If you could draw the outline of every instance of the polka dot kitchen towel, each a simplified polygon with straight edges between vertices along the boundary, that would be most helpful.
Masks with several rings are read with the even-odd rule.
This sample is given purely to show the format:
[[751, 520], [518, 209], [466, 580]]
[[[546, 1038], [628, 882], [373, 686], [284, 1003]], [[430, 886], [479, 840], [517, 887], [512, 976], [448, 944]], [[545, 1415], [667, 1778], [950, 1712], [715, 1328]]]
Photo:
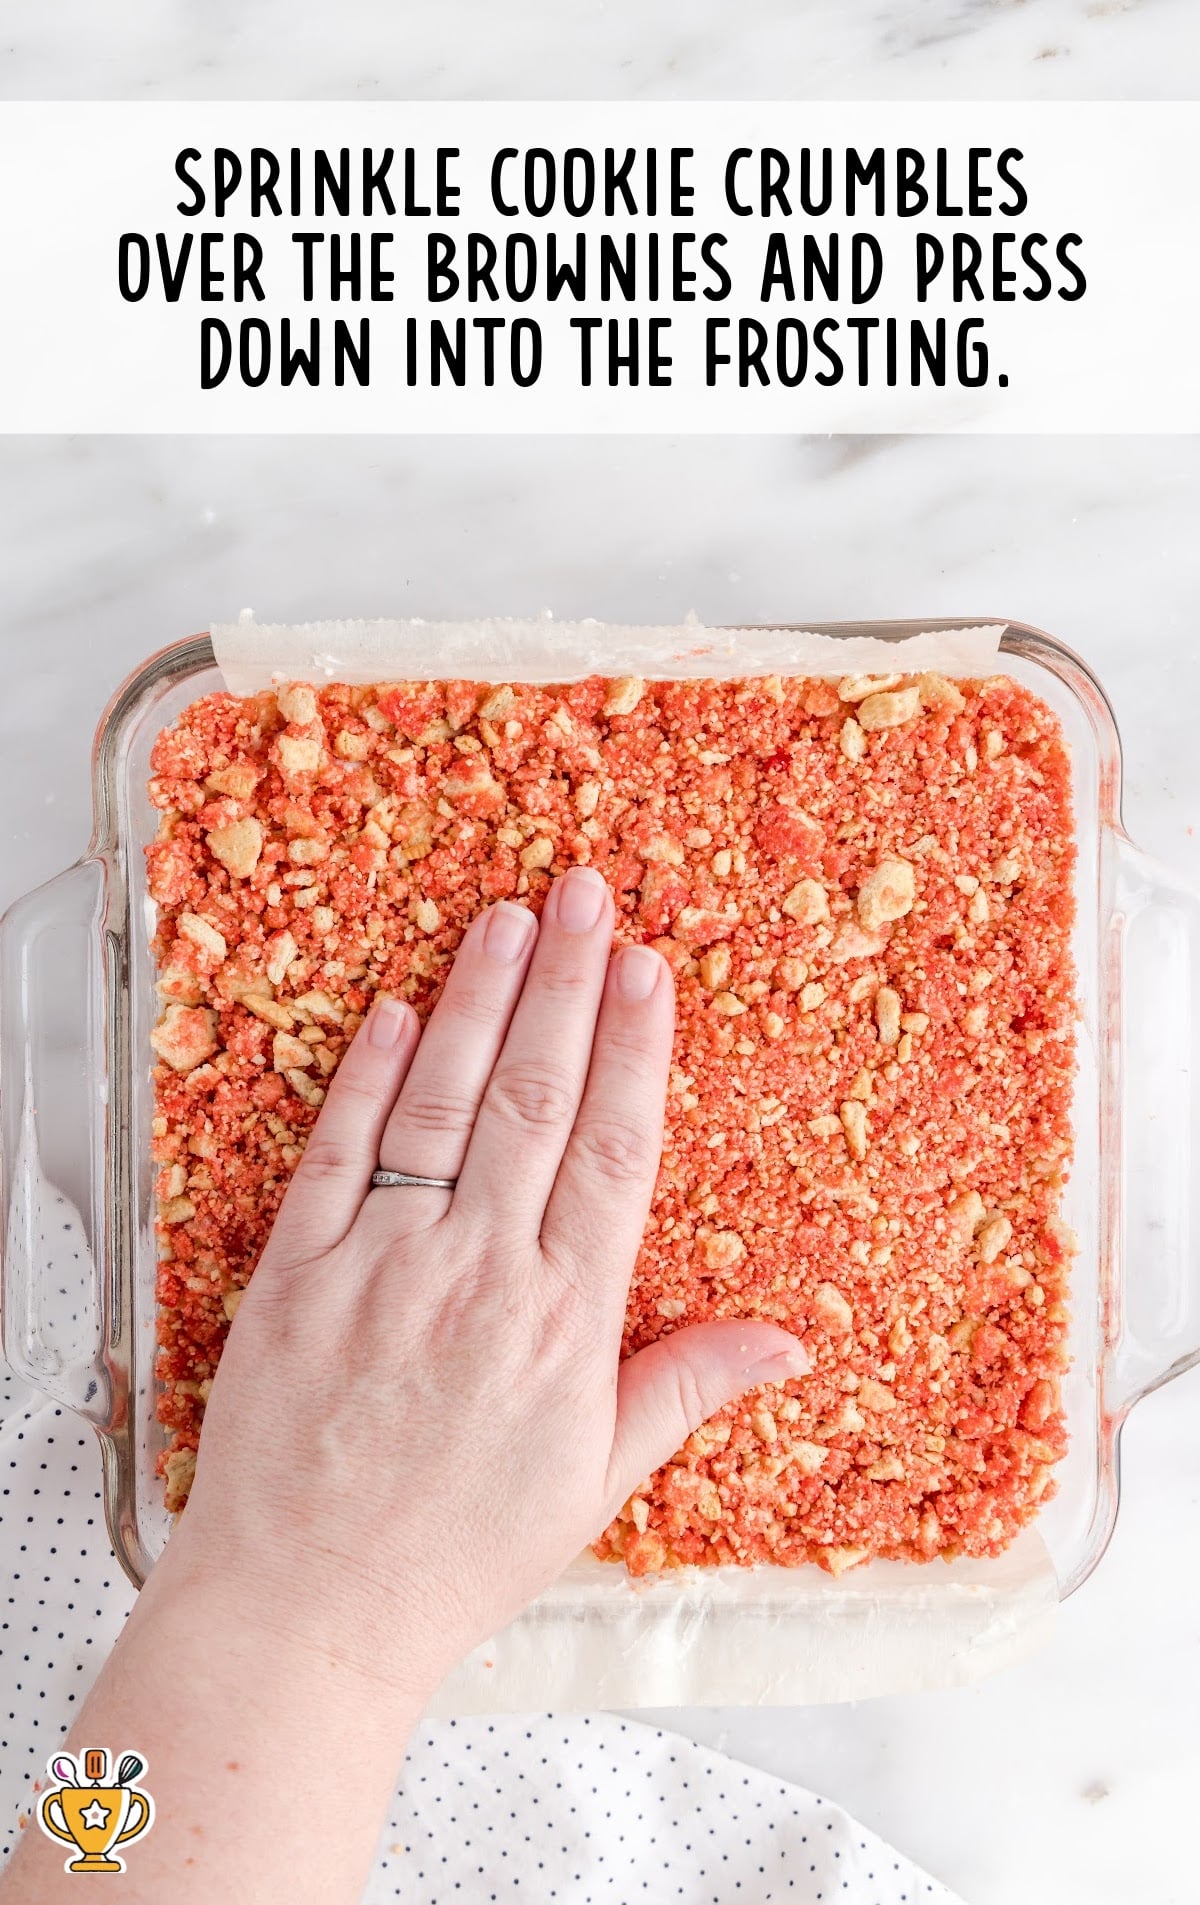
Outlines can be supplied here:
[[[365, 1905], [513, 1902], [517, 1905], [735, 1905], [957, 1905], [951, 1894], [827, 1801], [681, 1739], [609, 1714], [563, 1718], [510, 1716], [428, 1723], [415, 1736], [365, 1896]], [[133, 1595], [108, 1547], [100, 1501], [98, 1447], [91, 1432], [0, 1369], [0, 1847], [6, 1855], [32, 1802], [32, 1791], [122, 1625]]]

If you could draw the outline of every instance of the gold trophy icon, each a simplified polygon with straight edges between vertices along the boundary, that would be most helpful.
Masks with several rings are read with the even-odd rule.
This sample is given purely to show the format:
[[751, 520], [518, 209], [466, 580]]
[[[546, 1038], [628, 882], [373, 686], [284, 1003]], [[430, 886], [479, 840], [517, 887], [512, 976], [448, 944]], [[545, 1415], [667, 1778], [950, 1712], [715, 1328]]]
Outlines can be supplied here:
[[41, 1796], [36, 1814], [45, 1833], [73, 1847], [80, 1855], [64, 1863], [67, 1872], [124, 1872], [126, 1866], [120, 1856], [111, 1856], [118, 1845], [129, 1843], [143, 1835], [153, 1822], [153, 1800], [132, 1784], [145, 1771], [145, 1760], [136, 1753], [122, 1755], [113, 1785], [107, 1784], [109, 1757], [104, 1749], [85, 1750], [82, 1779], [75, 1761], [67, 1754], [56, 1755], [48, 1765], [56, 1786]]

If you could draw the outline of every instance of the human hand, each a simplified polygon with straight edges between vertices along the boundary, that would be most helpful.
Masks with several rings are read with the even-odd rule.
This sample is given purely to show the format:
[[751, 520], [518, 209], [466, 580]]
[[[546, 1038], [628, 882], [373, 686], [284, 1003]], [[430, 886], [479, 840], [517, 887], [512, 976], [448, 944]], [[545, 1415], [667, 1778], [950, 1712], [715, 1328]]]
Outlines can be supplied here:
[[[629, 946], [612, 957], [613, 901], [599, 874], [577, 867], [553, 884], [540, 919], [511, 902], [493, 906], [470, 927], [425, 1032], [409, 1006], [380, 998], [343, 1059], [231, 1332], [210, 1397], [192, 1495], [163, 1565], [212, 1582], [237, 1606], [423, 1701], [453, 1663], [543, 1590], [610, 1519], [629, 1493], [707, 1417], [746, 1388], [803, 1374], [809, 1364], [798, 1339], [765, 1322], [722, 1321], [681, 1329], [619, 1364], [627, 1292], [658, 1169], [673, 1021], [672, 974], [655, 950]], [[457, 1181], [456, 1189], [370, 1188], [375, 1166]]]

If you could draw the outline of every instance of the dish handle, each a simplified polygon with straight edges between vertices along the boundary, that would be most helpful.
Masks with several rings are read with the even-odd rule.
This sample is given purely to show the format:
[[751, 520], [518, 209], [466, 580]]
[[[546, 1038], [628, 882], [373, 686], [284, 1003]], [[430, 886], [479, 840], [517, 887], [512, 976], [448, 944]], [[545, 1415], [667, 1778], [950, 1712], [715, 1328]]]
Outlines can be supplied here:
[[1114, 1089], [1102, 1094], [1121, 1121], [1120, 1146], [1102, 1145], [1102, 1155], [1121, 1156], [1123, 1183], [1101, 1186], [1120, 1275], [1110, 1280], [1109, 1342], [1115, 1346], [1106, 1406], [1120, 1419], [1139, 1398], [1200, 1362], [1200, 1072], [1200, 893], [1120, 836], [1117, 840], [1111, 921], [1118, 953], [1110, 968], [1119, 993], [1106, 1017], [1111, 1030], [1102, 1059]]
[[120, 1402], [109, 1341], [105, 1175], [110, 1143], [105, 1027], [106, 951], [120, 942], [105, 933], [110, 868], [99, 857], [86, 859], [15, 903], [0, 922], [0, 1166], [2, 1190], [0, 1345], [10, 1368], [44, 1394], [100, 1427], [110, 1426]]

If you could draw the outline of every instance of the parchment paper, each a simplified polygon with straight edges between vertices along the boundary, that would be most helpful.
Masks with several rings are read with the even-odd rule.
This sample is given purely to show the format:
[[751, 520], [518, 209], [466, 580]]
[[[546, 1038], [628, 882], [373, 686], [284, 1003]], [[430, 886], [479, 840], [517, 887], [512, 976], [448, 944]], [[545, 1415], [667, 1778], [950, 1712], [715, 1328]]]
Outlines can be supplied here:
[[[1031, 1529], [997, 1560], [916, 1565], [875, 1562], [835, 1580], [815, 1568], [697, 1569], [639, 1581], [587, 1554], [505, 1631], [478, 1649], [449, 1677], [430, 1709], [438, 1714], [683, 1705], [814, 1704], [970, 1684], [1027, 1656], [1049, 1637], [1058, 1603], [1057, 1577], [1043, 1540]], [[284, 680], [369, 682], [398, 680], [569, 681], [594, 673], [668, 679], [769, 673], [831, 675], [938, 670], [956, 676], [994, 673], [1003, 625], [923, 632], [896, 641], [870, 637], [841, 638], [795, 629], [708, 629], [692, 620], [671, 628], [495, 619], [469, 623], [384, 620], [260, 626], [248, 616], [211, 630], [217, 662], [231, 691], [251, 694]]]
[[285, 680], [362, 684], [394, 680], [571, 681], [593, 674], [618, 676], [636, 674], [662, 679], [772, 674], [842, 675], [851, 673], [936, 670], [967, 677], [993, 672], [1003, 625], [922, 632], [898, 641], [862, 636], [843, 638], [792, 628], [708, 628], [695, 621], [663, 627], [502, 618], [468, 622], [408, 620], [331, 621], [297, 625], [258, 624], [246, 613], [237, 623], [212, 625], [211, 634], [217, 662], [232, 693], [253, 693]]

